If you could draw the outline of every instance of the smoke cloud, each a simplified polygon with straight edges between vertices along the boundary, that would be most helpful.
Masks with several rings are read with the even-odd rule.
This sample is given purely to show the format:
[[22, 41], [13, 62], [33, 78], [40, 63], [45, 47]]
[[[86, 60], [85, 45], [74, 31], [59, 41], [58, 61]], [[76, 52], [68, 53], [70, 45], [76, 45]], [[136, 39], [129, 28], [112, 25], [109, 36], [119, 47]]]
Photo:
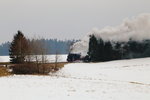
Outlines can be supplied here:
[[143, 13], [145, 14], [141, 14], [135, 17], [133, 17], [130, 19], [128, 18], [124, 19], [122, 24], [114, 27], [106, 27], [102, 29], [98, 30], [100, 29], [95, 28], [91, 31], [80, 41], [76, 43], [72, 46], [72, 50], [71, 53], [79, 53], [84, 56], [87, 54], [88, 50], [89, 39], [89, 35], [94, 35], [97, 39], [101, 38], [105, 41], [115, 41], [126, 42], [131, 38], [136, 41], [141, 41], [146, 39], [150, 39], [150, 13]]

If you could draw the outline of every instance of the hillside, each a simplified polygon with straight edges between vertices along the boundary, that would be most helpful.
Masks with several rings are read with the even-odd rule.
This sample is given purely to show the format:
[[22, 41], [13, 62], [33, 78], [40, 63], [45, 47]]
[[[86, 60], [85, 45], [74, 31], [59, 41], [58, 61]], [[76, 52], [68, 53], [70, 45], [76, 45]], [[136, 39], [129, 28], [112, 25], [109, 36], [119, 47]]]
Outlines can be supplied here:
[[50, 76], [24, 76], [16, 75], [8, 77], [1, 77], [0, 80], [0, 89], [1, 99], [6, 100], [42, 100], [96, 100], [150, 100], [150, 58], [142, 58], [144, 59], [122, 60], [115, 61], [100, 63], [74, 63], [66, 65], [65, 67], [58, 72], [54, 74], [50, 74]]

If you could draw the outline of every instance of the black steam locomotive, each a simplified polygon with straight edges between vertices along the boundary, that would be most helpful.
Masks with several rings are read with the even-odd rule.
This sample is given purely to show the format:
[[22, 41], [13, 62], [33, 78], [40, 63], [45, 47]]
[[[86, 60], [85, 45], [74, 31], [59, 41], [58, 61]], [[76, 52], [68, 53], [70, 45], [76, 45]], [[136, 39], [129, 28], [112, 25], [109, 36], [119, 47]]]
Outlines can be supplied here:
[[68, 62], [83, 61], [84, 62], [90, 62], [90, 57], [87, 55], [83, 57], [81, 57], [81, 54], [77, 54], [69, 53], [67, 59]]

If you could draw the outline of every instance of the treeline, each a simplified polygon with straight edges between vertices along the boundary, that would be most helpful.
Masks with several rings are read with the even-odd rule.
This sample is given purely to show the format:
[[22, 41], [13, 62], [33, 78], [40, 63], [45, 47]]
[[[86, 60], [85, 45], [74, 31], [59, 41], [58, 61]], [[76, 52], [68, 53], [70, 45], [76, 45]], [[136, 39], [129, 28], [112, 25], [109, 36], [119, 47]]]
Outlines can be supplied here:
[[[47, 52], [45, 53], [50, 54], [55, 54], [56, 52], [56, 51], [60, 54], [68, 54], [70, 45], [77, 41], [78, 40], [64, 40], [50, 39], [36, 39], [36, 41], [40, 42], [44, 42], [46, 46], [47, 50]], [[2, 43], [0, 46], [0, 55], [3, 56], [8, 56], [9, 54], [9, 52], [10, 42], [5, 42], [7, 43]]]
[[2, 43], [0, 46], [0, 55], [3, 56], [9, 55], [9, 50], [10, 42], [4, 42], [6, 43]]
[[126, 59], [137, 58], [150, 57], [150, 40], [136, 41], [131, 38], [130, 38], [128, 42], [123, 42], [107, 41], [102, 41], [104, 40], [100, 38], [98, 39], [93, 35], [90, 36], [89, 47], [88, 54], [92, 62], [107, 61], [115, 60]]

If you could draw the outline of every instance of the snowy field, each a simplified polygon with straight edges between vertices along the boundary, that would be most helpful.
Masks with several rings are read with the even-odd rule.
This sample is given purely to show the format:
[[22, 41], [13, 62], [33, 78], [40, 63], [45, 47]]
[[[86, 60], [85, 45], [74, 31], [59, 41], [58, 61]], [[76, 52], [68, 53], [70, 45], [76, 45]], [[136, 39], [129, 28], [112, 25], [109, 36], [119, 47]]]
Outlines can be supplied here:
[[[68, 55], [63, 54], [65, 55], [58, 55], [58, 59], [57, 57], [58, 61], [59, 62], [66, 62], [67, 56]], [[45, 56], [49, 63], [50, 62], [55, 62], [55, 60], [56, 56], [54, 55], [47, 55]], [[0, 56], [0, 62], [9, 62], [10, 60], [9, 56]]]
[[50, 74], [50, 76], [23, 76], [17, 75], [6, 77], [1, 77], [0, 80], [0, 99], [3, 100], [150, 100], [150, 58], [143, 58], [145, 59], [124, 60], [118, 61], [114, 61], [102, 63], [74, 63], [66, 65], [65, 67], [55, 74]]

